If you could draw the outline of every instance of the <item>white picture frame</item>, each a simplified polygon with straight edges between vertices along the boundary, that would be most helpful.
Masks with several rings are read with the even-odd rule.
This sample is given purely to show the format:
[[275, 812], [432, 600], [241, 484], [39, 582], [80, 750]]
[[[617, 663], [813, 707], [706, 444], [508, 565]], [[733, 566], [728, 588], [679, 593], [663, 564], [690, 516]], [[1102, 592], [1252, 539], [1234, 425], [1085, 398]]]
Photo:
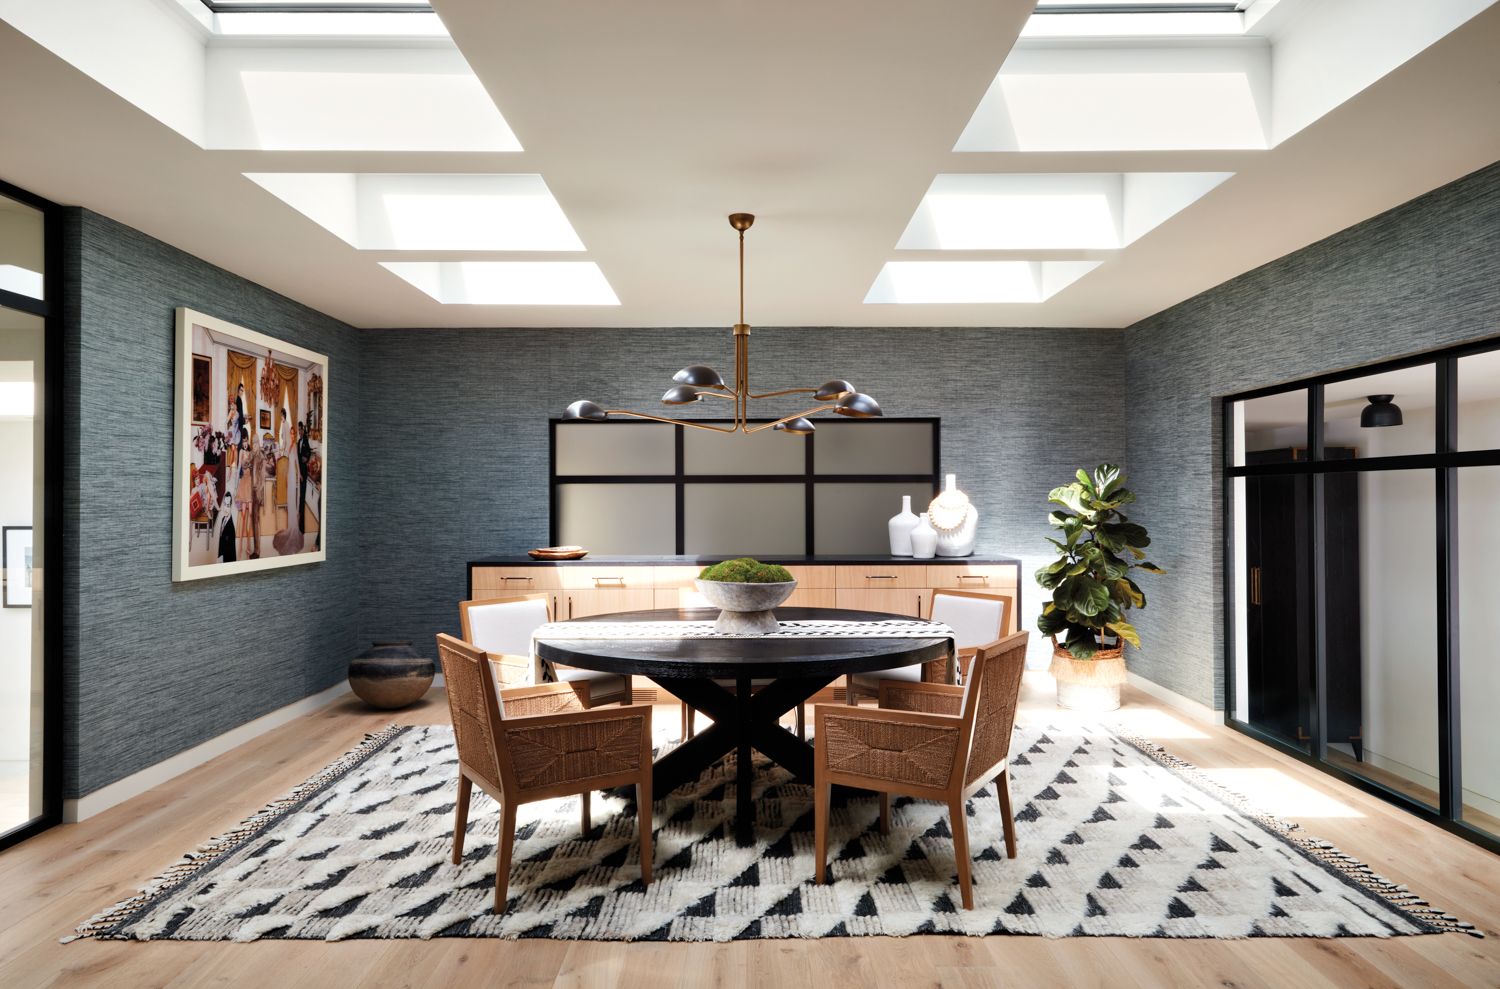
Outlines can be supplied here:
[[[322, 562], [327, 557], [329, 453], [328, 401], [330, 370], [327, 356], [181, 306], [176, 311], [176, 374], [172, 524], [172, 581], [177, 582]], [[209, 425], [194, 422], [194, 355], [213, 360]], [[308, 417], [308, 382], [316, 378], [318, 409], [312, 410], [318, 438], [301, 447]], [[261, 449], [267, 480], [260, 485], [261, 500], [254, 501], [253, 462], [246, 442]], [[268, 364], [281, 404], [270, 407], [262, 393]], [[261, 407], [272, 412], [273, 427], [269, 431], [259, 428]], [[305, 474], [297, 467], [300, 459], [309, 462]], [[253, 357], [253, 366], [239, 366]]]

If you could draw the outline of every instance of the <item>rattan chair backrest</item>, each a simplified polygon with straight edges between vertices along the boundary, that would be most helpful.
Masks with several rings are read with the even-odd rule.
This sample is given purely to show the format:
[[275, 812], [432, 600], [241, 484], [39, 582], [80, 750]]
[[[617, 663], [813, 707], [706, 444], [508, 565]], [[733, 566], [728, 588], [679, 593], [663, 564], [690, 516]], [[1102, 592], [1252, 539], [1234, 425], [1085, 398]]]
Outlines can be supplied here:
[[502, 788], [501, 771], [503, 738], [500, 729], [499, 699], [484, 651], [446, 634], [438, 634], [437, 643], [460, 761], [467, 768], [478, 774], [498, 792]]
[[998, 641], [988, 648], [981, 648], [972, 662], [965, 687], [964, 718], [968, 722], [970, 742], [964, 781], [966, 785], [998, 774], [1007, 760], [1025, 662], [1029, 631], [1021, 631]]

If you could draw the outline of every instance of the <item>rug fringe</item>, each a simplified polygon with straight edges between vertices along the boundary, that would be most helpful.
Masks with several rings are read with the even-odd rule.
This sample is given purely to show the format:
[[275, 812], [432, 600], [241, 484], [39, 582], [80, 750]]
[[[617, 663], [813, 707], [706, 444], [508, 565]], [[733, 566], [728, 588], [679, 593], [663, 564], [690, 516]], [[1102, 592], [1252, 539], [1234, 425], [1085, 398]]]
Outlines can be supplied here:
[[1243, 795], [1230, 790], [1213, 780], [1191, 763], [1170, 754], [1162, 747], [1122, 725], [1107, 724], [1110, 731], [1154, 760], [1184, 776], [1219, 799], [1237, 808], [1266, 828], [1343, 875], [1363, 888], [1384, 898], [1426, 923], [1443, 930], [1484, 938], [1484, 934], [1455, 916], [1431, 905], [1403, 885], [1398, 885], [1375, 873], [1372, 868], [1338, 849], [1330, 842], [1302, 834], [1300, 825], [1274, 816]]
[[61, 944], [95, 936], [120, 922], [163, 890], [187, 880], [211, 864], [221, 854], [251, 837], [276, 819], [290, 807], [352, 768], [410, 727], [393, 724], [378, 732], [367, 734], [358, 745], [314, 776], [276, 798], [232, 829], [198, 846], [138, 890], [137, 895], [121, 901], [78, 926], [74, 935], [59, 939]]

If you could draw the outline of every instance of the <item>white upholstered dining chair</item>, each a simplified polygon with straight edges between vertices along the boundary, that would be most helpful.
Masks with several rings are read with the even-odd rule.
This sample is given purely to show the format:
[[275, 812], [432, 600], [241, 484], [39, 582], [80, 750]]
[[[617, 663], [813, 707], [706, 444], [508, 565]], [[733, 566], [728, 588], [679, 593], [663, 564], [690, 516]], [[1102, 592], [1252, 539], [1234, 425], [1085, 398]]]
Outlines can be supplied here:
[[[546, 594], [530, 594], [495, 600], [460, 601], [461, 632], [464, 641], [490, 654], [492, 661], [503, 663], [524, 661], [534, 672], [534, 683], [544, 682], [540, 664], [532, 654], [531, 637], [536, 628], [550, 621], [550, 596]], [[616, 703], [631, 704], [631, 684], [629, 676], [574, 668], [553, 664], [557, 680], [564, 683], [587, 682], [592, 706]]]
[[[988, 592], [954, 590], [938, 590], [933, 593], [928, 619], [949, 625], [954, 631], [956, 651], [951, 669], [960, 681], [977, 648], [989, 645], [1015, 630], [1014, 596]], [[878, 698], [880, 680], [923, 681], [927, 663], [904, 667], [851, 675], [846, 701], [850, 705], [857, 705], [860, 697]], [[953, 682], [947, 674], [935, 678], [930, 673], [924, 678], [933, 682]], [[948, 661], [935, 661], [947, 666]]]

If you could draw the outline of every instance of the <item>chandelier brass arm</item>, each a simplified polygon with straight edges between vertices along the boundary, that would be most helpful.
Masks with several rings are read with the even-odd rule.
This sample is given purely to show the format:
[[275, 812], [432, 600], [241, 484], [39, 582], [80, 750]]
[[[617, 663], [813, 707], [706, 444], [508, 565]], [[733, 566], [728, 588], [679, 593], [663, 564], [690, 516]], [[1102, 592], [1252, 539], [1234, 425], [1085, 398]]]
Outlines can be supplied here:
[[[674, 384], [662, 397], [663, 405], [683, 405], [701, 401], [706, 396], [734, 401], [734, 424], [727, 428], [623, 410], [607, 410], [590, 401], [583, 400], [572, 403], [564, 413], [563, 420], [602, 421], [611, 415], [623, 415], [665, 423], [687, 425], [719, 432], [741, 432], [747, 434], [769, 428], [796, 434], [812, 433], [816, 427], [806, 417], [825, 410], [856, 419], [884, 415], [878, 403], [844, 379], [832, 379], [817, 387], [794, 388], [753, 395], [749, 390], [749, 339], [751, 327], [744, 322], [744, 233], [754, 222], [754, 216], [745, 212], [729, 215], [730, 224], [739, 234], [740, 320], [733, 328], [735, 349], [731, 387], [714, 368], [704, 365], [690, 365], [673, 375]], [[753, 400], [811, 391], [817, 400], [832, 403], [754, 427], [749, 427], [749, 402]]]

